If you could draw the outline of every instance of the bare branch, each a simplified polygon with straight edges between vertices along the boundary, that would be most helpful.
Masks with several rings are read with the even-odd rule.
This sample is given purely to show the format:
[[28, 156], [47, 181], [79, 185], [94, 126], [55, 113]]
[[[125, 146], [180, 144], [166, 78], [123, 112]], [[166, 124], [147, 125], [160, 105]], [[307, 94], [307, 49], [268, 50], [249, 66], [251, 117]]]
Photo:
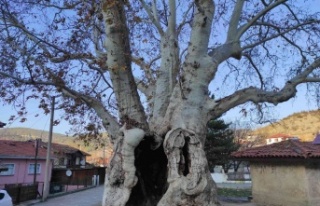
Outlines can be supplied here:
[[66, 87], [62, 87], [61, 90], [62, 94], [66, 97], [72, 98], [75, 99], [80, 99], [86, 103], [86, 105], [95, 110], [96, 114], [100, 117], [105, 128], [107, 129], [108, 133], [113, 141], [117, 136], [119, 128], [120, 130], [120, 126], [119, 124], [116, 120], [105, 108], [105, 107], [100, 100], [94, 98], [87, 95], [82, 94], [71, 89]]
[[256, 72], [259, 78], [260, 83], [261, 85], [260, 84], [260, 89], [262, 89], [264, 85], [263, 77], [262, 76], [259, 70], [253, 61], [250, 55], [248, 54], [243, 54], [243, 56], [245, 56], [249, 61], [252, 66]]
[[283, 28], [283, 31], [280, 30], [282, 29], [274, 25], [268, 23], [262, 22], [256, 22], [257, 25], [263, 25], [275, 28], [278, 32], [277, 34], [270, 36], [266, 38], [264, 38], [259, 41], [252, 44], [243, 46], [242, 49], [242, 50], [246, 50], [247, 49], [252, 48], [261, 44], [265, 42], [269, 41], [292, 31], [301, 27], [311, 24], [315, 24], [320, 23], [320, 21], [311, 20], [311, 21], [304, 22], [300, 24], [298, 24], [294, 26], [286, 28]]
[[0, 71], [0, 76], [1, 76], [15, 80], [19, 82], [20, 83], [34, 85], [41, 85], [54, 86], [54, 83], [49, 81], [34, 81], [33, 79], [27, 80], [29, 79], [21, 79], [20, 77], [14, 76], [16, 75], [5, 73], [7, 72]]
[[251, 26], [255, 24], [256, 21], [268, 12], [278, 6], [287, 1], [288, 0], [277, 0], [279, 1], [275, 1], [273, 4], [269, 4], [266, 8], [261, 11], [255, 16], [247, 23], [246, 24], [241, 26], [238, 31], [235, 39], [240, 39], [240, 38]]

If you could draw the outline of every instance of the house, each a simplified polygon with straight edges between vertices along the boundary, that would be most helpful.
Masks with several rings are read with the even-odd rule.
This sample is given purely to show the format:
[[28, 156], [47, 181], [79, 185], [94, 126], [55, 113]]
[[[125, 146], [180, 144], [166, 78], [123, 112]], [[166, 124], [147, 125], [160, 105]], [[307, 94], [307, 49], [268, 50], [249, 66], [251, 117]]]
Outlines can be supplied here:
[[[91, 165], [86, 164], [86, 157], [91, 155], [90, 154], [73, 147], [67, 146], [69, 145], [64, 145], [56, 143], [52, 143], [52, 151], [55, 157], [54, 160], [54, 168], [63, 168], [67, 169], [76, 168], [84, 168], [91, 167]], [[46, 148], [46, 144], [43, 144], [43, 147]]]
[[266, 139], [266, 143], [267, 145], [283, 141], [291, 139], [300, 139], [296, 137], [295, 137], [285, 134], [278, 133], [280, 134], [275, 134], [267, 138]]
[[[43, 183], [44, 181], [45, 166], [47, 150], [47, 143], [41, 141], [41, 138], [36, 141], [34, 140], [22, 141], [0, 140], [0, 163], [2, 170], [0, 174], [0, 187], [2, 187], [6, 184], [29, 184], [35, 182]], [[75, 148], [65, 145], [54, 143], [53, 142], [51, 148], [52, 150], [52, 157], [50, 167], [50, 176], [53, 168], [64, 168], [65, 170], [73, 168], [85, 168], [89, 166], [86, 163], [86, 156], [91, 155]], [[34, 165], [37, 164], [36, 171], [36, 176]], [[38, 142], [38, 147], [36, 146], [36, 142]]]
[[[37, 156], [36, 153], [36, 146], [35, 141], [24, 141], [24, 142], [8, 140], [0, 140], [0, 163], [2, 167], [7, 169], [5, 171], [1, 171], [0, 176], [0, 187], [4, 187], [5, 184], [18, 184], [16, 183], [25, 184], [29, 184], [34, 182], [43, 182], [45, 174], [46, 148], [38, 147]], [[50, 172], [51, 170], [52, 163], [49, 168]]]
[[291, 139], [277, 143], [235, 152], [231, 155], [236, 159], [246, 160], [250, 162], [250, 169], [252, 181], [252, 189], [253, 201], [258, 205], [271, 205], [275, 206], [286, 205], [294, 206], [309, 205], [319, 205], [320, 199], [320, 135], [318, 134], [317, 138], [312, 142], [303, 142]]

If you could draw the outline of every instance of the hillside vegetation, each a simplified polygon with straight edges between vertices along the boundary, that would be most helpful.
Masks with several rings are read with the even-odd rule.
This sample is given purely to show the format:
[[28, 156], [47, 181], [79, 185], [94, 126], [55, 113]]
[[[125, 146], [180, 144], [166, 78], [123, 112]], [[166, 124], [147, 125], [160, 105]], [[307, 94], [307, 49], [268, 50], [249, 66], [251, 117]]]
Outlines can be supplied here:
[[317, 133], [320, 131], [320, 110], [314, 110], [312, 111], [307, 111], [296, 113], [293, 114], [277, 122], [273, 123], [261, 128], [257, 129], [253, 132], [254, 134], [259, 135], [266, 137], [279, 133], [282, 133], [297, 137], [298, 137], [303, 141], [312, 141]]
[[[18, 128], [4, 128], [0, 130], [0, 139], [5, 139], [21, 141], [26, 141], [30, 139], [34, 139], [39, 138], [43, 140], [41, 141], [48, 142], [49, 132], [28, 128], [16, 127]], [[55, 143], [65, 144], [76, 148], [82, 147], [84, 146], [82, 142], [78, 140], [74, 137], [72, 137], [65, 135], [57, 133], [53, 133], [52, 141]]]

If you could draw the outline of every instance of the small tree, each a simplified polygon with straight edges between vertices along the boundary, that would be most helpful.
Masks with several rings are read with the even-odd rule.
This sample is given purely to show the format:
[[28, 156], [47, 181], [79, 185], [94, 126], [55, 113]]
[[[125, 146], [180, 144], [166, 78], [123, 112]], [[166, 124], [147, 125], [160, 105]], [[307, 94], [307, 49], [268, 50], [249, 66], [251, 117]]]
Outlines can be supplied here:
[[230, 124], [226, 124], [223, 120], [212, 120], [208, 122], [208, 133], [205, 145], [205, 150], [207, 158], [210, 172], [214, 172], [214, 167], [217, 165], [221, 165], [226, 173], [231, 166], [230, 157], [231, 153], [237, 150], [240, 146], [234, 139], [234, 132], [229, 128]]

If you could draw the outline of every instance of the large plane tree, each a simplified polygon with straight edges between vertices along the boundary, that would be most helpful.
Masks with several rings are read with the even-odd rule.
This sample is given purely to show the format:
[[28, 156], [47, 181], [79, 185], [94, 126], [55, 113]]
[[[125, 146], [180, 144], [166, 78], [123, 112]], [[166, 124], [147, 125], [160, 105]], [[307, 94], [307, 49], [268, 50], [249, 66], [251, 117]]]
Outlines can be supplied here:
[[145, 205], [172, 206], [208, 206], [217, 205], [216, 187], [210, 175], [203, 148], [208, 120], [216, 119], [232, 108], [242, 105], [263, 113], [266, 106], [284, 102], [296, 96], [298, 84], [307, 84], [311, 97], [318, 97], [320, 54], [320, 30], [319, 1], [266, 0], [44, 0], [0, 0], [0, 100], [17, 108], [22, 122], [27, 112], [26, 102], [36, 100], [45, 113], [49, 113], [50, 97], [56, 96], [56, 107], [65, 113], [55, 121], [68, 121], [73, 125], [87, 130], [92, 138], [101, 127], [107, 131], [114, 147], [114, 153], [107, 171], [103, 201], [104, 206]]

